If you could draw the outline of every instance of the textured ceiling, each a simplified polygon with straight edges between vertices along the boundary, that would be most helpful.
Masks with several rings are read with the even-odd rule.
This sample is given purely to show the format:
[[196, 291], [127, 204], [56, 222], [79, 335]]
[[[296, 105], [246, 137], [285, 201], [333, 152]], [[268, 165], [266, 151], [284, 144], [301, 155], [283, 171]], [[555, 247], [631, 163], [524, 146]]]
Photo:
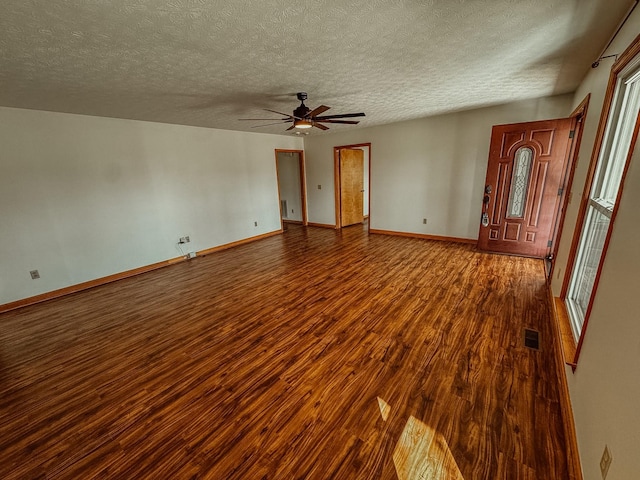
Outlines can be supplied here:
[[240, 122], [239, 117], [280, 118], [260, 110], [264, 107], [290, 113], [298, 104], [294, 92], [307, 91], [309, 108], [325, 104], [333, 107], [325, 115], [363, 111], [367, 114], [358, 126], [331, 125], [329, 132], [394, 122], [446, 112], [573, 91], [599, 53], [632, 3], [628, 0], [215, 0], [0, 0], [0, 105], [238, 130], [285, 133], [282, 125], [252, 129], [258, 122]]

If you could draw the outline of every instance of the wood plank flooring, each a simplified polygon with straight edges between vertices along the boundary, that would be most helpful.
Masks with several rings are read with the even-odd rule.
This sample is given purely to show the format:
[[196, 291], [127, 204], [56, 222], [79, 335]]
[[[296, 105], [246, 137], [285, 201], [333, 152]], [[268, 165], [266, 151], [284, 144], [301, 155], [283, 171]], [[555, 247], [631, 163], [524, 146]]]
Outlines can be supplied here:
[[[487, 479], [567, 479], [565, 444], [552, 345], [550, 314], [541, 260], [478, 253], [473, 246], [380, 235], [367, 235], [360, 226], [339, 231], [290, 225], [284, 234], [52, 301], [0, 315], [0, 478], [7, 479], [365, 479]], [[541, 351], [523, 347], [523, 326], [541, 331]]]

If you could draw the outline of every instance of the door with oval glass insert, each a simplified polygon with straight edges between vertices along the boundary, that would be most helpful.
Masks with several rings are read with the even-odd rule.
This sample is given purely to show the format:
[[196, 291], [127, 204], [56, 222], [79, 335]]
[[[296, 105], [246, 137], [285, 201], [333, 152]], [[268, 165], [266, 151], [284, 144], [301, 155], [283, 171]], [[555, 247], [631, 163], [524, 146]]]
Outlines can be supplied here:
[[571, 142], [573, 118], [493, 126], [481, 217], [478, 245], [481, 250], [543, 258], [549, 254], [562, 194], [562, 190]]

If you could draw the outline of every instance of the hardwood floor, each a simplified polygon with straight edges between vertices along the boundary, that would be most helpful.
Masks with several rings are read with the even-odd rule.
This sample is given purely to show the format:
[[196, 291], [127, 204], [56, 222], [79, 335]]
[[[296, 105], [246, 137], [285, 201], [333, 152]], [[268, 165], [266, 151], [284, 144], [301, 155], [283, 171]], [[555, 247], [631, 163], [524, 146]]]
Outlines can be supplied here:
[[[380, 235], [367, 236], [359, 226], [338, 231], [289, 225], [287, 233], [73, 295], [0, 315], [0, 479], [152, 478], [157, 479], [503, 479], [567, 479], [565, 444], [552, 347], [550, 316], [542, 261], [476, 252], [473, 246]], [[523, 347], [523, 326], [541, 331], [541, 351]]]

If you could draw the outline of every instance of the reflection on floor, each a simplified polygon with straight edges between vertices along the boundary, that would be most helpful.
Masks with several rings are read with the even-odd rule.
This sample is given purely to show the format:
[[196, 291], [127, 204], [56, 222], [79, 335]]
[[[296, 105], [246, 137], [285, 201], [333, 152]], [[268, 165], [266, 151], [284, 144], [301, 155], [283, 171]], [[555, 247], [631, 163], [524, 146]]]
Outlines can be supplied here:
[[[393, 460], [399, 480], [464, 480], [446, 441], [443, 436], [413, 416], [410, 416], [396, 445], [393, 455]], [[392, 407], [383, 398], [377, 397], [382, 419], [386, 422]]]
[[390, 406], [382, 399], [379, 397], [377, 397], [381, 415], [384, 421], [386, 422], [388, 418], [390, 410]]

